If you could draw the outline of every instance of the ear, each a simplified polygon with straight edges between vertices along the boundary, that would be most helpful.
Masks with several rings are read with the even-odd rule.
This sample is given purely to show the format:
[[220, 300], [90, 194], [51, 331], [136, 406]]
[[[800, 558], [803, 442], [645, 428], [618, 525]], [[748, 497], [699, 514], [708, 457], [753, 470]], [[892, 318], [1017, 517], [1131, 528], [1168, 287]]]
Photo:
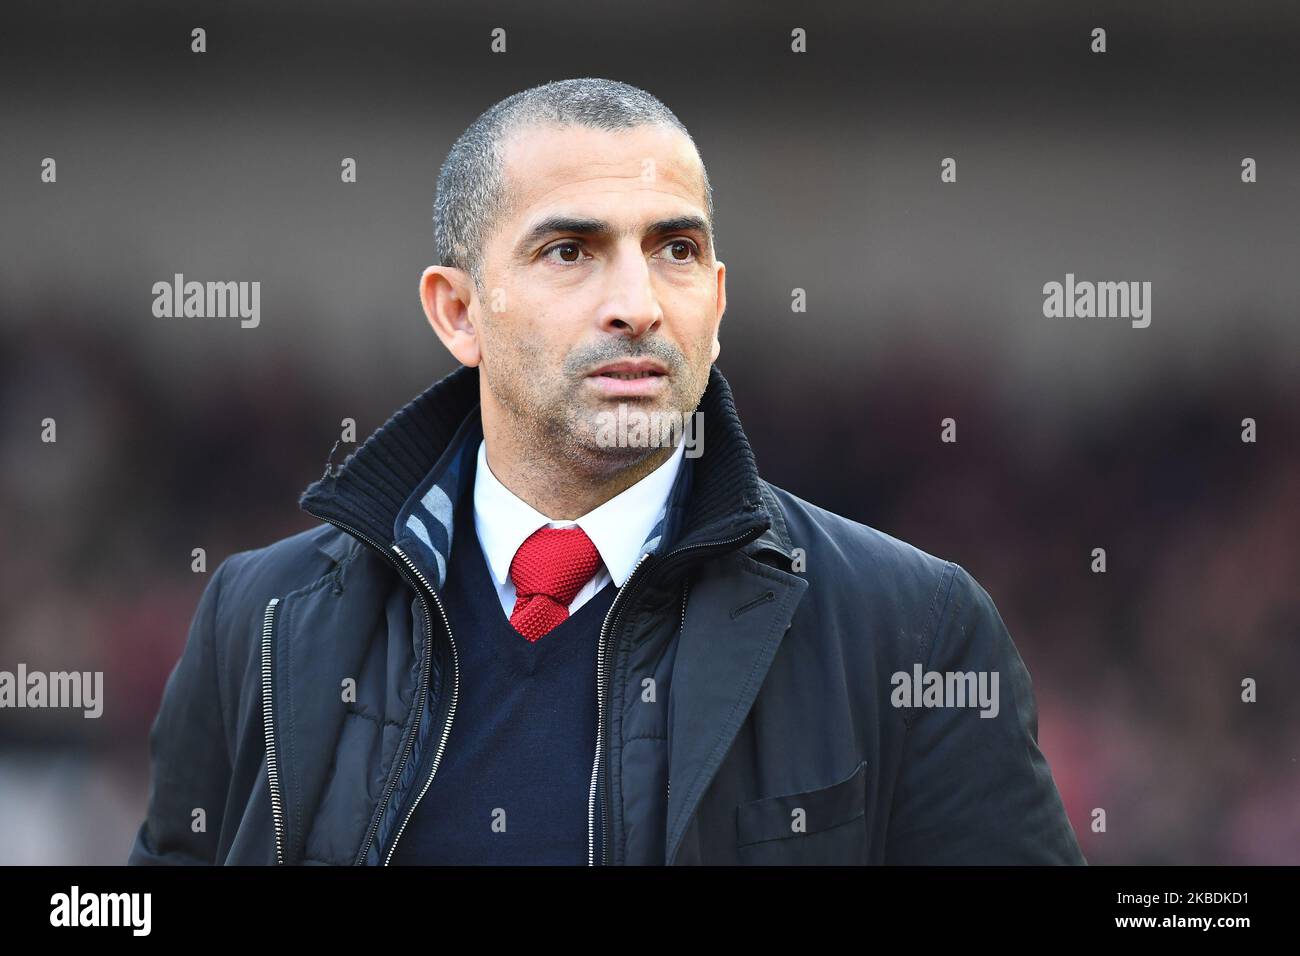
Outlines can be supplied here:
[[725, 264], [719, 260], [716, 264], [717, 288], [717, 309], [711, 356], [711, 363], [716, 360], [720, 352], [720, 341], [718, 337], [718, 331], [724, 313], [726, 309]]
[[430, 266], [424, 270], [420, 282], [419, 294], [427, 320], [446, 348], [464, 365], [474, 367], [481, 361], [481, 352], [477, 334], [469, 314], [474, 300], [474, 287], [472, 278], [468, 272], [454, 267]]

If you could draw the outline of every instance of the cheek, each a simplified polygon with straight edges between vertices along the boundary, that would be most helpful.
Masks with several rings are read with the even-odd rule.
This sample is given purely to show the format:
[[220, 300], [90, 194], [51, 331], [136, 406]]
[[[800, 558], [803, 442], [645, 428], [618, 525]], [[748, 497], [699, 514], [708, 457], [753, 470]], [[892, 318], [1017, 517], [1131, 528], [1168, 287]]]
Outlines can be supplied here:
[[551, 317], [533, 310], [526, 304], [516, 302], [511, 310], [486, 317], [484, 327], [485, 352], [498, 368], [510, 370], [510, 376], [521, 383], [518, 387], [525, 389], [540, 388], [545, 391], [554, 391], [554, 384], [538, 385], [557, 377], [565, 354], [565, 349]]
[[715, 341], [715, 328], [710, 316], [702, 320], [696, 339], [696, 353], [705, 359], [711, 357]]
[[487, 291], [484, 303], [485, 309], [482, 319], [483, 327], [495, 350], [499, 352], [516, 352], [525, 347], [537, 335], [536, 308], [516, 290], [499, 288]]
[[567, 353], [582, 341], [588, 326], [587, 318], [593, 314], [595, 307], [575, 295], [553, 295], [548, 290], [524, 287], [506, 294], [508, 309], [498, 320], [499, 338], [503, 335], [510, 339], [509, 347], [514, 351], [527, 354], [535, 359], [539, 366], [548, 365], [557, 368]]
[[550, 324], [550, 317], [557, 309], [557, 303], [527, 283], [519, 283], [499, 290], [500, 308], [498, 326], [522, 339], [531, 339], [543, 334]]

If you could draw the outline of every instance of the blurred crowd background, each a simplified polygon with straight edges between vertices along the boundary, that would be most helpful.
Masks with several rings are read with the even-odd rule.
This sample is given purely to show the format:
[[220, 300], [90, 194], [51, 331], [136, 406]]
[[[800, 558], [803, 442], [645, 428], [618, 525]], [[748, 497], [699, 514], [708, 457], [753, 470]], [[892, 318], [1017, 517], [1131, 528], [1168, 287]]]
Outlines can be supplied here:
[[[765, 477], [800, 496], [965, 566], [992, 595], [1035, 682], [1040, 738], [1087, 859], [1093, 863], [1300, 863], [1300, 368], [1299, 132], [1294, 121], [1300, 22], [1284, 5], [1221, 10], [1204, 4], [1089, 5], [1085, 15], [1014, 2], [975, 12], [956, 2], [757, 10], [747, 5], [505, 7], [476, 15], [385, 3], [317, 7], [293, 0], [268, 11], [251, 4], [139, 5], [125, 16], [94, 4], [18, 7], [0, 40], [0, 452], [0, 669], [104, 671], [105, 711], [0, 710], [0, 863], [123, 863], [148, 798], [148, 730], [207, 576], [190, 571], [192, 548], [205, 547], [209, 564], [311, 526], [296, 497], [321, 472], [344, 416], [356, 418], [359, 440], [453, 365], [419, 312], [417, 278], [433, 258], [430, 211], [437, 169], [457, 134], [495, 100], [539, 82], [582, 74], [623, 79], [659, 95], [691, 129], [714, 181], [719, 255], [729, 268], [720, 360]], [[1152, 323], [1043, 317], [1041, 286], [1070, 272], [1081, 279], [1152, 281]], [[262, 282], [261, 321], [154, 318], [152, 283], [186, 278]], [[209, 53], [189, 53], [191, 27], [206, 27]], [[791, 27], [808, 30], [808, 54], [789, 53]], [[1108, 53], [1088, 52], [1092, 27], [1108, 28]], [[358, 183], [339, 183], [342, 158], [357, 158]], [[940, 159], [957, 159], [958, 182], [939, 183]], [[507, 29], [507, 53], [489, 53], [489, 32]], [[39, 182], [44, 157], [58, 160], [58, 183]], [[957, 420], [958, 442], [940, 443], [940, 420]], [[1257, 159], [1259, 182], [1240, 182], [1244, 156]], [[790, 312], [791, 289], [807, 290], [808, 312]], [[40, 442], [44, 418], [57, 420], [57, 443]], [[1241, 702], [1242, 679], [1258, 682], [1258, 702]], [[1107, 573], [1090, 570], [1095, 547], [1107, 549]], [[1257, 421], [1258, 441], [1242, 443], [1242, 419]], [[1093, 809], [1106, 810], [1106, 832], [1092, 831]]]

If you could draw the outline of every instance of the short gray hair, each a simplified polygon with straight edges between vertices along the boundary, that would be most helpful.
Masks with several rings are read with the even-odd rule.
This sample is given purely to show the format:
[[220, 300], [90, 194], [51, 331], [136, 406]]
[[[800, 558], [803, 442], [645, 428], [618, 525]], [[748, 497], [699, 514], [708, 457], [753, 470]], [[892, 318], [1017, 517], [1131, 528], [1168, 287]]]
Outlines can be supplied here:
[[[482, 293], [482, 254], [487, 237], [508, 208], [503, 169], [504, 147], [509, 137], [522, 128], [542, 125], [577, 126], [613, 131], [648, 125], [668, 126], [681, 132], [696, 146], [686, 127], [667, 106], [648, 92], [619, 81], [597, 78], [577, 78], [550, 82], [514, 94], [500, 101], [479, 116], [455, 142], [440, 170], [433, 210], [436, 252], [440, 265], [459, 268], [472, 274], [476, 289]], [[712, 232], [714, 215], [711, 185], [701, 157], [707, 218]]]

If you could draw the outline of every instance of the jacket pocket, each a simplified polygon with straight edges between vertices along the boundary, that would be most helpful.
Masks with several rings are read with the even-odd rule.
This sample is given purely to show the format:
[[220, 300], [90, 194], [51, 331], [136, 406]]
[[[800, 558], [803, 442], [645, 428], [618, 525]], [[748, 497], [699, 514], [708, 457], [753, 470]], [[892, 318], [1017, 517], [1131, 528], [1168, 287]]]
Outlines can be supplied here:
[[737, 853], [741, 864], [855, 865], [867, 863], [866, 761], [862, 761], [848, 776], [826, 786], [798, 793], [769, 797], [737, 805]]

